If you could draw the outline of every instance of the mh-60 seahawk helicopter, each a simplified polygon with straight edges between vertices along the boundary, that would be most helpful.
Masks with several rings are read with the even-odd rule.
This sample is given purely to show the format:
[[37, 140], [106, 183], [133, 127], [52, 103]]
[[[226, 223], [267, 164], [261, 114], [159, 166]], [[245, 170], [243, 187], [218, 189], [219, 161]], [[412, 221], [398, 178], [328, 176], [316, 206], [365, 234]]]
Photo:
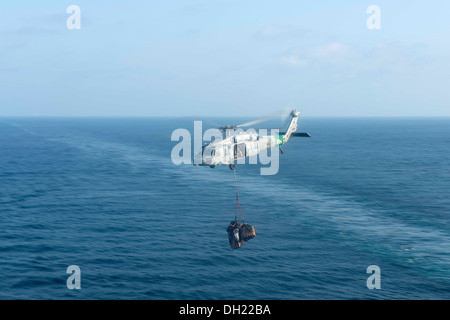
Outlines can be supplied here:
[[227, 165], [231, 170], [235, 170], [235, 162], [240, 159], [257, 155], [264, 150], [269, 150], [278, 146], [282, 154], [285, 154], [281, 146], [289, 141], [291, 137], [310, 137], [309, 133], [297, 133], [299, 112], [296, 110], [291, 110], [289, 124], [285, 132], [279, 132], [279, 134], [267, 135], [261, 135], [252, 130], [245, 132], [241, 130], [234, 131], [234, 129], [245, 127], [270, 119], [265, 118], [238, 125], [220, 127], [219, 130], [227, 133], [224, 139], [215, 140], [202, 146], [202, 151], [195, 156], [194, 165], [207, 166], [214, 167], [221, 164]]

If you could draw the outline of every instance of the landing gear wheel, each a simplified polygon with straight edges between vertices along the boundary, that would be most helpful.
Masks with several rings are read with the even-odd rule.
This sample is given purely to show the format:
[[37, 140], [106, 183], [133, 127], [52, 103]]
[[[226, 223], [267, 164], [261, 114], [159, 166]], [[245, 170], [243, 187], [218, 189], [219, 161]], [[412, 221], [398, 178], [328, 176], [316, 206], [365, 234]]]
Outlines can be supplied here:
[[230, 164], [229, 166], [230, 170], [235, 170], [235, 164]]
[[215, 165], [210, 165], [210, 168], [215, 168]]

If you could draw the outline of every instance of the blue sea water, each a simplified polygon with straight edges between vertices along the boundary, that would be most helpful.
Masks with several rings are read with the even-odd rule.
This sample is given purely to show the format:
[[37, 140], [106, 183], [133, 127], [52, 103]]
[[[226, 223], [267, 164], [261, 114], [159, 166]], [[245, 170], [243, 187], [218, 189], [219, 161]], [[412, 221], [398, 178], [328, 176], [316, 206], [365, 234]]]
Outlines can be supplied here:
[[[225, 167], [208, 168], [173, 164], [169, 155], [176, 142], [171, 142], [171, 132], [177, 128], [193, 129], [193, 119], [137, 118], [1, 118], [0, 126], [0, 299], [450, 299], [450, 119], [412, 118], [305, 118], [300, 119], [300, 131], [308, 131], [313, 137], [294, 139], [285, 144], [278, 175], [261, 176], [258, 165], [237, 166], [239, 196], [247, 222], [255, 226], [258, 235], [238, 250], [230, 250], [225, 229], [234, 216], [235, 200], [233, 172]], [[68, 265], [78, 265], [81, 270], [81, 290], [69, 290], [66, 285]], [[368, 290], [366, 268], [375, 264], [381, 269], [381, 289]], [[222, 125], [243, 122], [249, 119], [213, 119]]]

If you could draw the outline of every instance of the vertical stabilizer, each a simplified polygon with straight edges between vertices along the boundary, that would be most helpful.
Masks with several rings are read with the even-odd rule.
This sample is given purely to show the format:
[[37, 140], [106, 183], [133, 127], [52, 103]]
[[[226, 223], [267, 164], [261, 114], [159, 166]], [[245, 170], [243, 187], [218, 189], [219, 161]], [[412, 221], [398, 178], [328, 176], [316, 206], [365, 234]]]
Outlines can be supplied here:
[[299, 114], [300, 114], [297, 110], [293, 109], [290, 115], [291, 117], [288, 128], [287, 127], [286, 132], [283, 136], [283, 143], [285, 143], [290, 139], [292, 134], [297, 130], [298, 124], [297, 125]]

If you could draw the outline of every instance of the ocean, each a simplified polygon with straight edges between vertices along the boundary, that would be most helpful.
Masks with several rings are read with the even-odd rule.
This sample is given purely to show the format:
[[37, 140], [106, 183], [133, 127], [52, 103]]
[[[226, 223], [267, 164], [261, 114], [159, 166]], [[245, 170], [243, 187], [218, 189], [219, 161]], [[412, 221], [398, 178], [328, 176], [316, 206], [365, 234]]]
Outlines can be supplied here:
[[[277, 175], [260, 175], [260, 165], [238, 165], [236, 169], [239, 197], [246, 221], [255, 227], [257, 236], [236, 250], [230, 250], [226, 230], [235, 213], [235, 189], [233, 172], [223, 165], [214, 168], [172, 164], [170, 154], [177, 142], [171, 141], [172, 130], [179, 128], [193, 129], [193, 118], [0, 118], [0, 299], [289, 299], [450, 299], [450, 118], [317, 118], [300, 116], [299, 131], [311, 133], [312, 138], [293, 138], [283, 147], [285, 154], [280, 156], [280, 166]], [[79, 266], [81, 289], [67, 289], [67, 268], [72, 265]], [[380, 289], [369, 289], [367, 268], [373, 265], [379, 266]], [[241, 123], [250, 119], [217, 118], [208, 120], [222, 125]]]

